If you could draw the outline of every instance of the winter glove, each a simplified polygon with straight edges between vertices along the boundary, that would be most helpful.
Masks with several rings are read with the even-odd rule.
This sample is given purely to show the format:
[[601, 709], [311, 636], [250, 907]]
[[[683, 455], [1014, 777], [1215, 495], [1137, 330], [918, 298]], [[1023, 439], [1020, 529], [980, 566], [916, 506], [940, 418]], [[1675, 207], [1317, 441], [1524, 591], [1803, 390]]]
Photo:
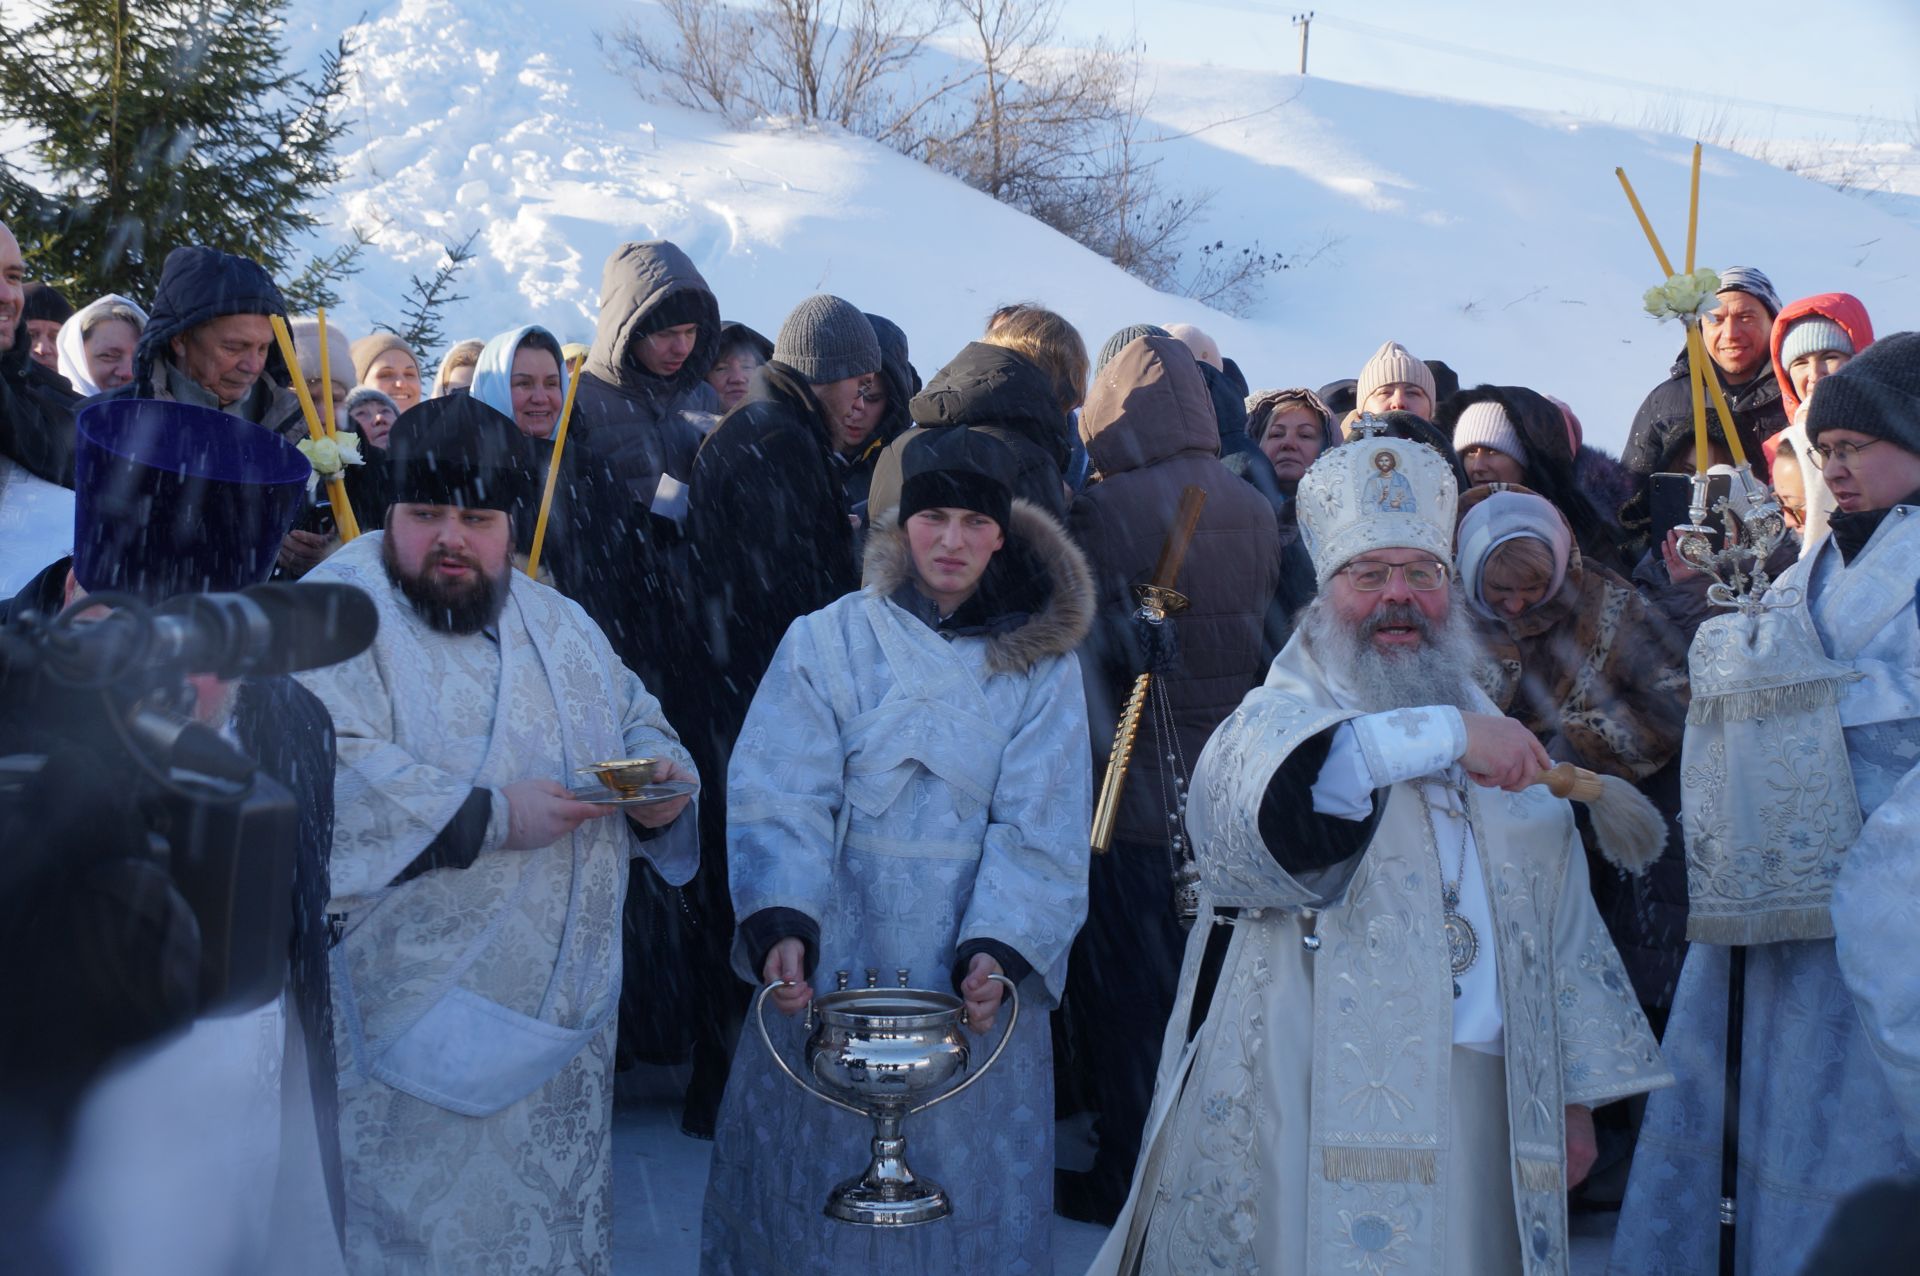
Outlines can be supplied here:
[[1169, 620], [1153, 618], [1142, 608], [1132, 616], [1134, 639], [1142, 655], [1142, 671], [1154, 674], [1171, 673], [1178, 666], [1179, 652], [1175, 627]]

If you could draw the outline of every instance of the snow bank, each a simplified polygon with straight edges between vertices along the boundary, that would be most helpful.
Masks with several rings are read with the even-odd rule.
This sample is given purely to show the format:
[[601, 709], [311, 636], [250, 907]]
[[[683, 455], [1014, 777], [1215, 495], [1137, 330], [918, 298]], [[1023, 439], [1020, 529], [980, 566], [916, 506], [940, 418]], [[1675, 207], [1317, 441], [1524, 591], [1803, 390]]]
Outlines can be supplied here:
[[[1111, 330], [1141, 320], [1205, 325], [1259, 386], [1312, 384], [1353, 375], [1378, 342], [1391, 337], [1477, 381], [1525, 383], [1572, 401], [1594, 441], [1618, 447], [1636, 405], [1681, 347], [1677, 332], [1641, 315], [1639, 297], [1659, 276], [1611, 171], [1624, 164], [1676, 258], [1683, 248], [1687, 141], [1558, 117], [1277, 75], [1162, 64], [1152, 114], [1162, 132], [1193, 134], [1158, 146], [1167, 185], [1216, 191], [1195, 239], [1276, 249], [1293, 261], [1246, 320], [1152, 291], [1087, 250], [962, 185], [857, 137], [776, 127], [735, 132], [717, 118], [640, 100], [594, 44], [593, 32], [615, 28], [634, 6], [611, 0], [535, 8], [508, 0], [388, 0], [360, 27], [347, 172], [316, 248], [341, 242], [350, 224], [378, 232], [363, 274], [345, 283], [339, 319], [355, 332], [396, 317], [408, 274], [430, 272], [444, 244], [480, 231], [447, 325], [450, 340], [537, 321], [574, 340], [591, 336], [602, 259], [625, 239], [669, 237], [695, 257], [727, 315], [772, 334], [791, 304], [810, 291], [833, 291], [902, 324], [924, 376], [973, 338], [995, 304], [1030, 297], [1063, 311], [1095, 349]], [[1712, 150], [1704, 178], [1701, 259], [1707, 265], [1761, 264], [1787, 297], [1840, 288], [1857, 293], [1888, 332], [1912, 322], [1902, 303], [1920, 266], [1920, 225], [1756, 161]], [[365, 0], [307, 0], [289, 31], [304, 59], [365, 11]]]

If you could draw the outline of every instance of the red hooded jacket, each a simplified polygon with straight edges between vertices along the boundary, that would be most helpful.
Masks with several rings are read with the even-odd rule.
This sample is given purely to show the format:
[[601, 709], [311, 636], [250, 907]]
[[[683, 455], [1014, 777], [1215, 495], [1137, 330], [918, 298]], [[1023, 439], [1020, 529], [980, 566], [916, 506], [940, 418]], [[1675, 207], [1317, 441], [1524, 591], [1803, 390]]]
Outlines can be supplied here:
[[[1856, 356], [1873, 343], [1871, 322], [1863, 304], [1854, 296], [1844, 293], [1829, 293], [1811, 296], [1790, 303], [1780, 311], [1773, 324], [1770, 343], [1772, 364], [1782, 392], [1782, 405], [1789, 423], [1793, 421], [1800, 405], [1787, 369], [1780, 361], [1781, 347], [1787, 331], [1795, 322], [1812, 315], [1820, 315], [1839, 325], [1852, 341]], [[1777, 449], [1779, 434], [1762, 443], [1770, 463]]]

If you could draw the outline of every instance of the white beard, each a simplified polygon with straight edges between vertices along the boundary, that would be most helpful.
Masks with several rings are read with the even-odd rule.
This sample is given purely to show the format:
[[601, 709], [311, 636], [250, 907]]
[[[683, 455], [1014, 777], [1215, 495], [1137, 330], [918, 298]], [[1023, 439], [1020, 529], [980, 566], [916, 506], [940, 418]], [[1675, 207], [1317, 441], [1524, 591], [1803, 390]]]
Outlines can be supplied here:
[[1393, 623], [1414, 625], [1423, 633], [1421, 645], [1406, 651], [1383, 650], [1371, 640], [1380, 612], [1354, 626], [1340, 620], [1325, 593], [1317, 596], [1302, 615], [1298, 629], [1320, 665], [1355, 694], [1359, 708], [1369, 712], [1442, 704], [1474, 712], [1480, 707], [1474, 670], [1486, 657], [1456, 592], [1444, 621], [1431, 622], [1413, 606], [1396, 607], [1392, 614]]

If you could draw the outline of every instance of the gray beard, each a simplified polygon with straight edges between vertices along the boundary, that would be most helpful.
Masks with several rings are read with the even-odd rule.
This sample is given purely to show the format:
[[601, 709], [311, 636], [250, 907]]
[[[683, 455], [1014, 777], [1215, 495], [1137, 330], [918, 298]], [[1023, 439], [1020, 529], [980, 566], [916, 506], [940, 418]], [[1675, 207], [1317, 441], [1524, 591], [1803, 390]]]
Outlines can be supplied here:
[[[1384, 608], [1355, 627], [1341, 621], [1324, 593], [1307, 606], [1297, 628], [1319, 665], [1354, 694], [1358, 708], [1370, 713], [1440, 704], [1477, 712], [1479, 705], [1474, 670], [1486, 658], [1458, 596], [1454, 594], [1446, 621], [1434, 624], [1409, 604]], [[1403, 652], [1382, 650], [1371, 641], [1374, 628], [1382, 620], [1419, 628], [1423, 641], [1417, 648]]]

